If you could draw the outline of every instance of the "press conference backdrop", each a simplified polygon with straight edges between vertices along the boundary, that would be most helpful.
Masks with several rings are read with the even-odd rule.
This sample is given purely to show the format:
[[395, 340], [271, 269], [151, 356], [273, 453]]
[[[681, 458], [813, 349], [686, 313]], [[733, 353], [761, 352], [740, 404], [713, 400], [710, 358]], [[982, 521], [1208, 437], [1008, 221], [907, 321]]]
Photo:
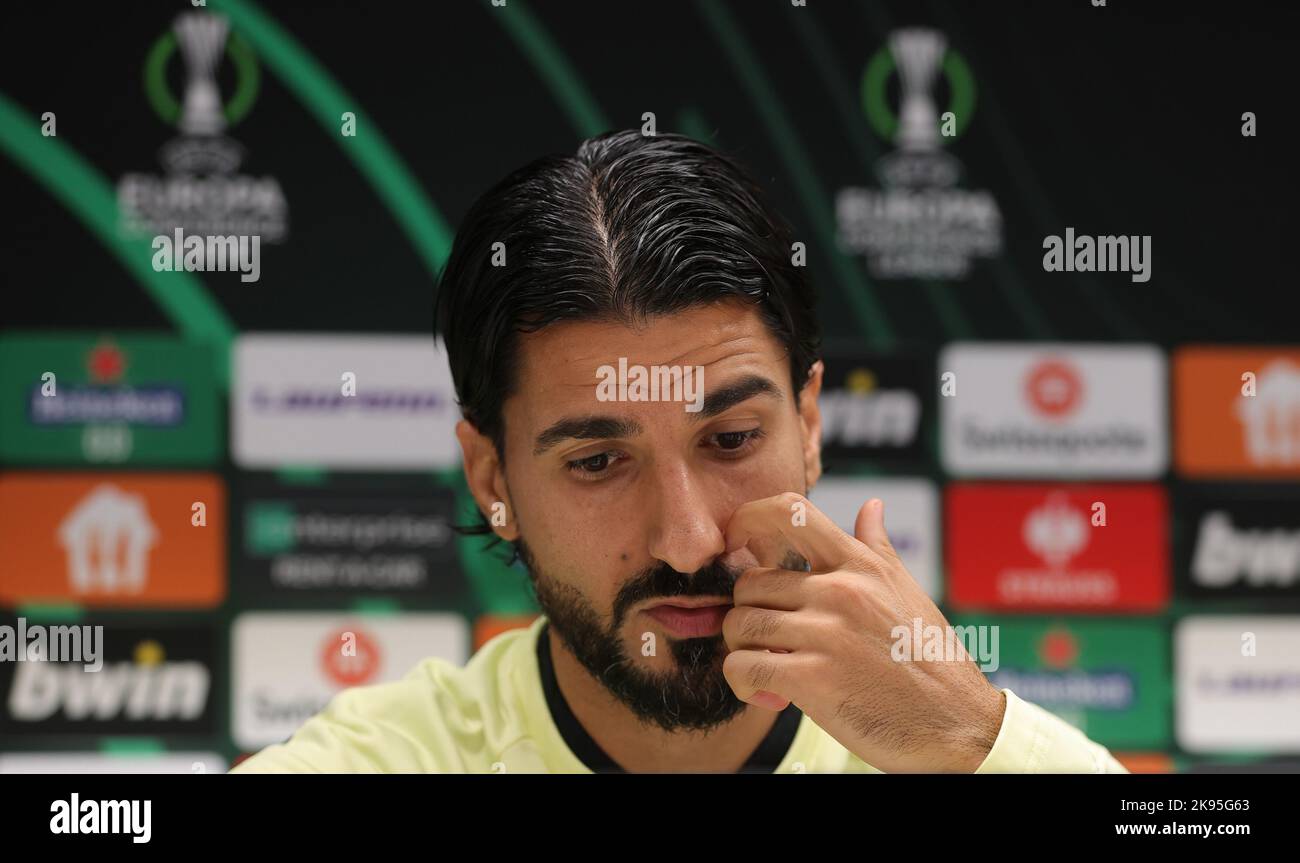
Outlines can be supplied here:
[[[1257, 4], [918, 1], [572, 2], [448, 0], [432, 3], [208, 1], [35, 5], [8, 10], [0, 39], [0, 174], [5, 224], [0, 255], [0, 604], [11, 650], [0, 663], [0, 770], [217, 770], [289, 734], [341, 688], [398, 678], [426, 655], [462, 662], [481, 641], [535, 613], [525, 574], [451, 530], [472, 512], [459, 470], [454, 392], [431, 326], [433, 282], [469, 203], [510, 169], [611, 128], [684, 133], [729, 151], [750, 169], [794, 227], [827, 332], [826, 477], [811, 497], [847, 529], [867, 496], [884, 497], [890, 531], [910, 569], [955, 623], [997, 625], [996, 681], [1057, 712], [1140, 770], [1296, 770], [1300, 760], [1300, 361], [1294, 305], [1294, 11]], [[102, 669], [23, 656], [40, 627], [103, 627]], [[225, 271], [187, 271], [181, 249], [186, 235], [240, 236]]]

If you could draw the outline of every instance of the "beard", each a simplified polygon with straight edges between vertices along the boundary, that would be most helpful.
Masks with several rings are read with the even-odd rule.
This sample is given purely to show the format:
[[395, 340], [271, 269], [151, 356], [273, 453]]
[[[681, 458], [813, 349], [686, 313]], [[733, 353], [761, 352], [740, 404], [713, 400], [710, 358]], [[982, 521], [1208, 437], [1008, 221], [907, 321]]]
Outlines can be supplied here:
[[[733, 572], [716, 561], [692, 574], [680, 573], [663, 563], [642, 571], [622, 585], [614, 601], [609, 626], [579, 589], [556, 580], [541, 570], [522, 539], [515, 541], [519, 556], [529, 571], [539, 605], [559, 638], [585, 669], [641, 721], [668, 731], [710, 731], [741, 714], [747, 704], [736, 697], [723, 673], [723, 662], [729, 650], [722, 635], [681, 639], [667, 639], [672, 661], [671, 671], [652, 671], [627, 654], [620, 632], [629, 608], [648, 599], [699, 596], [731, 597], [740, 572]], [[802, 557], [792, 554], [782, 564], [793, 569], [805, 569]]]

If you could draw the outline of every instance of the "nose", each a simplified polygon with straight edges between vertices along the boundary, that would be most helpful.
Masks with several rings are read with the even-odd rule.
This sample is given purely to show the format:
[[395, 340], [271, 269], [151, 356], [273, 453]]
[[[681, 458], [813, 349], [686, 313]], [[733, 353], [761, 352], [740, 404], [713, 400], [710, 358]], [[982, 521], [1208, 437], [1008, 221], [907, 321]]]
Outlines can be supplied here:
[[647, 490], [646, 501], [651, 517], [649, 553], [678, 572], [693, 573], [707, 566], [726, 550], [725, 537], [716, 517], [716, 504], [684, 463], [660, 465], [652, 475], [652, 488]]

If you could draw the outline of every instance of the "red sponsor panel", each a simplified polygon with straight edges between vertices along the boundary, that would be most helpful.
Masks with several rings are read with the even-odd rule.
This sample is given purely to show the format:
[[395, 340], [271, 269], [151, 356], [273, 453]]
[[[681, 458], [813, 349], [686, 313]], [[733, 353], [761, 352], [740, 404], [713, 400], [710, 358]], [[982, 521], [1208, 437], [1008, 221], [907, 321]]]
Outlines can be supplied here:
[[1040, 611], [1098, 612], [1121, 611], [1148, 612], [1163, 609], [1169, 600], [1168, 520], [1166, 491], [1159, 485], [1106, 484], [1072, 485], [1024, 484], [957, 484], [947, 487], [948, 598], [953, 608]]

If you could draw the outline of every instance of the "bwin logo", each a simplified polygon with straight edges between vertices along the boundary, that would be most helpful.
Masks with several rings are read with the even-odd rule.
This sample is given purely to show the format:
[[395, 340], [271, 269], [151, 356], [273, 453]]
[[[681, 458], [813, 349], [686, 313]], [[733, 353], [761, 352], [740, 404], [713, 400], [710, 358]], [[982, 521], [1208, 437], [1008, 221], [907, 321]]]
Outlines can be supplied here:
[[133, 661], [105, 663], [99, 672], [88, 673], [73, 665], [48, 662], [24, 662], [15, 673], [7, 707], [14, 721], [39, 724], [60, 714], [73, 721], [192, 721], [202, 715], [210, 690], [210, 672], [203, 664], [193, 661], [165, 661], [161, 645], [153, 641], [144, 641], [137, 647]]

